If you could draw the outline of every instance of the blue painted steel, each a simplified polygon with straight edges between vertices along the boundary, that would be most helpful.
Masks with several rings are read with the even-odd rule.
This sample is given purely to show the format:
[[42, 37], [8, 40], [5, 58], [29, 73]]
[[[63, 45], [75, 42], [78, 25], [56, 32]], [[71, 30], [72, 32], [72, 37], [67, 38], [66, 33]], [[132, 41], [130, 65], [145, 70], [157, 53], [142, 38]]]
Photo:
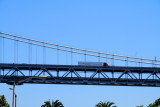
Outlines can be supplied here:
[[[129, 67], [109, 66], [88, 66], [68, 65], [53, 65], [33, 64], [11, 64], [1, 63], [0, 66], [0, 83], [5, 83], [10, 84], [17, 83], [20, 81], [24, 81], [20, 84], [26, 83], [49, 84], [67, 84], [88, 85], [104, 85], [123, 86], [143, 86], [160, 87], [160, 68], [152, 67]], [[41, 76], [46, 76], [46, 78], [44, 79], [37, 78]]]

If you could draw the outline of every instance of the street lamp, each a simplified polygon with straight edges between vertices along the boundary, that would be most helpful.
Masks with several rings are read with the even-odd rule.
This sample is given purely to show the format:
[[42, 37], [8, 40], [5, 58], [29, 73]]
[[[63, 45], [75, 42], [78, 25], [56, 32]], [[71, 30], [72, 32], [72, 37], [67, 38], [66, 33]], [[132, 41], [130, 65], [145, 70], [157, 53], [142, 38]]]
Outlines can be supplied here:
[[12, 107], [13, 107], [14, 101], [13, 103], [15, 97], [15, 107], [16, 107], [17, 103], [17, 94], [13, 91], [16, 91], [12, 89], [14, 88], [8, 88], [14, 92], [15, 93], [11, 96], [13, 97], [12, 100]]
[[37, 77], [30, 77], [20, 81], [19, 80], [16, 84], [15, 81], [13, 84], [13, 88], [9, 88], [11, 91], [12, 89], [12, 107], [16, 107], [16, 100], [17, 96], [15, 92], [15, 86], [20, 84], [30, 79], [36, 78], [41, 79], [42, 79], [42, 80], [46, 78], [46, 76], [39, 76]]

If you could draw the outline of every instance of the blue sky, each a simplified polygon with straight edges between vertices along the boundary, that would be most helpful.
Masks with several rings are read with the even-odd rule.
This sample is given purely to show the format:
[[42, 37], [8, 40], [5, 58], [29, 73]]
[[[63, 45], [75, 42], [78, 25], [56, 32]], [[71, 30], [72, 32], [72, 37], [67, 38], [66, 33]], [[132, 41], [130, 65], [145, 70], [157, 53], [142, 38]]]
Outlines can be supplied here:
[[[45, 41], [62, 45], [92, 50], [112, 53], [133, 56], [149, 58], [153, 58], [156, 56], [158, 60], [160, 57], [159, 43], [160, 37], [160, 0], [44, 0], [0, 0], [0, 11], [1, 15], [0, 20], [0, 31], [3, 32], [14, 34], [34, 39]], [[146, 106], [147, 105], [152, 102], [156, 99], [160, 97], [159, 92], [159, 88], [143, 87], [127, 87], [105, 86], [97, 86], [67, 85], [50, 85], [27, 84], [16, 87], [16, 92], [18, 95], [18, 107], [40, 107], [43, 103], [45, 101], [49, 99], [58, 99], [64, 103], [65, 107], [92, 107], [100, 101], [111, 101], [115, 102], [118, 107], [134, 107], [142, 104]], [[11, 86], [4, 84], [0, 84], [0, 94], [5, 94], [10, 104], [11, 104], [11, 97], [12, 93], [9, 89]], [[7, 58], [4, 62], [10, 62]], [[61, 62], [63, 62], [61, 58]]]

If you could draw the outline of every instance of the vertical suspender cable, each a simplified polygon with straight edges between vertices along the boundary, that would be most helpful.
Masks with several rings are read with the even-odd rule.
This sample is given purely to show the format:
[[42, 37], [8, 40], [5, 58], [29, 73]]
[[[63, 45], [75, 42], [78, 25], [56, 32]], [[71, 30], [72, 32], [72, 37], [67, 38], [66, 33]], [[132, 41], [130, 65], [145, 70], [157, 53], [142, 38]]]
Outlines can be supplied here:
[[68, 52], [66, 50], [66, 65], [68, 65]]
[[36, 47], [36, 65], [37, 63], [37, 45]]
[[4, 53], [6, 53], [4, 51], [6, 50], [4, 49], [5, 45], [4, 47], [5, 43], [4, 44], [5, 41], [3, 37], [2, 39], [2, 63], [4, 63], [5, 58], [4, 60], [5, 57]]
[[[30, 64], [30, 44], [28, 44], [28, 64]], [[30, 41], [31, 40], [27, 41], [30, 42]]]
[[17, 41], [15, 41], [15, 63], [17, 63]]
[[152, 67], [154, 67], [154, 61], [152, 61]]
[[[137, 57], [137, 53], [136, 52], [135, 57]], [[135, 63], [136, 68], [137, 67], [137, 63]], [[136, 59], [136, 61], [137, 61], [137, 60]]]
[[84, 59], [86, 63], [86, 51], [84, 51]]
[[72, 54], [72, 47], [71, 50], [71, 64], [72, 66], [73, 58], [73, 54], [72, 56], [73, 52]]
[[57, 63], [59, 66], [59, 47], [57, 45]]
[[141, 67], [143, 67], [143, 62], [142, 64], [143, 60], [141, 57]]
[[[14, 63], [18, 63], [18, 41], [17, 40], [14, 40]], [[16, 37], [14, 38], [16, 39]]]
[[30, 51], [31, 49], [30, 56], [30, 61], [32, 65], [32, 44], [30, 44]]
[[128, 57], [126, 57], [125, 66], [128, 67]]
[[142, 57], [139, 62], [140, 62], [139, 65], [139, 67], [142, 67]]
[[141, 60], [139, 58], [139, 67], [141, 67]]
[[114, 53], [112, 56], [112, 66], [114, 66]]
[[98, 53], [98, 62], [100, 62], [100, 53]]
[[[14, 51], [14, 63], [16, 63], [16, 41], [14, 39], [14, 49], [13, 47]], [[16, 38], [15, 37], [15, 39], [16, 39]]]
[[[106, 62], [108, 65], [107, 55], [106, 53]], [[107, 54], [107, 51], [106, 52]]]
[[[30, 64], [32, 64], [32, 44], [27, 44], [29, 45], [28, 57], [29, 63]], [[29, 43], [31, 42], [29, 39]]]
[[17, 64], [18, 62], [18, 56], [19, 58], [18, 53], [18, 40], [17, 43]]
[[155, 60], [154, 64], [155, 62], [155, 67], [157, 67], [156, 62], [157, 64], [156, 60], [157, 60], [155, 55]]
[[45, 45], [43, 42], [43, 64], [46, 64], [46, 49], [44, 45]]
[[2, 63], [2, 37], [0, 37], [0, 63]]
[[[28, 44], [28, 64], [30, 64], [30, 44]], [[29, 41], [30, 43], [30, 40]]]

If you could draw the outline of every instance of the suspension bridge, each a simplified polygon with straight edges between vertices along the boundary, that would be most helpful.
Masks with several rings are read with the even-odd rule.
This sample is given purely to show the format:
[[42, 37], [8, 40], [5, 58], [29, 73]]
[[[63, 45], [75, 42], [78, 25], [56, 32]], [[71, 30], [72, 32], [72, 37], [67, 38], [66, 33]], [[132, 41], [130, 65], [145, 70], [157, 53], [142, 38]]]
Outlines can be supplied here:
[[[143, 86], [156, 87], [160, 87], [160, 60], [155, 59], [157, 58], [152, 59], [136, 57], [121, 55], [95, 51], [84, 49], [76, 48], [68, 46], [65, 46], [47, 42], [32, 39], [20, 36], [0, 32], [0, 83], [5, 83], [10, 84], [17, 83], [20, 81], [24, 81], [21, 83], [51, 84], [64, 84], [87, 85], [102, 85], [125, 86]], [[84, 65], [79, 65], [78, 63], [79, 61], [86, 62], [103, 62], [108, 63], [108, 66]], [[45, 76], [45, 79], [37, 78], [41, 76]]]

